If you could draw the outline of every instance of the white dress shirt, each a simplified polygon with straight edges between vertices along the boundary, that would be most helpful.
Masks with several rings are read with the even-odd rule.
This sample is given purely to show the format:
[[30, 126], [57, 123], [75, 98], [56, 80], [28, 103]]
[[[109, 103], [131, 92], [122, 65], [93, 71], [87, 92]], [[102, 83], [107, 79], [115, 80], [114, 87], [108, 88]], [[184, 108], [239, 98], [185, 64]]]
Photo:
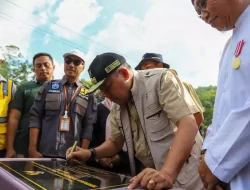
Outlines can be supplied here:
[[[216, 98], [212, 123], [208, 130], [208, 132], [202, 149], [207, 149], [205, 160], [212, 173], [221, 180], [228, 183], [229, 181], [232, 190], [250, 190], [250, 6], [241, 14], [236, 23], [231, 40], [228, 44], [221, 59]], [[232, 64], [235, 57], [234, 54], [237, 45], [241, 40], [245, 41], [240, 55], [239, 56], [241, 63], [238, 69], [233, 68]]]

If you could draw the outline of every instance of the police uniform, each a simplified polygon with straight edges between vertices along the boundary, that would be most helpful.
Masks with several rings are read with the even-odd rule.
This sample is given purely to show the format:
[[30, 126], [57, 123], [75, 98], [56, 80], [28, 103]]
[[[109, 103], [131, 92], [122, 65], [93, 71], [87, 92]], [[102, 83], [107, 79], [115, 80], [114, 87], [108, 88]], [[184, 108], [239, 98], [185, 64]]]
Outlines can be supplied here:
[[[249, 31], [250, 27], [250, 6], [248, 6], [238, 19], [233, 30], [233, 34], [231, 39], [225, 49], [220, 62], [220, 67], [217, 90], [212, 123], [208, 130], [203, 147], [203, 149], [207, 149], [205, 157], [205, 161], [212, 173], [222, 181], [227, 183], [230, 182], [230, 186], [232, 190], [246, 190], [250, 189], [250, 153], [249, 149], [250, 143], [250, 84], [249, 86], [250, 77], [249, 73], [250, 69], [250, 59], [249, 55], [250, 49], [250, 35]], [[240, 53], [237, 57], [233, 54], [240, 49], [242, 39], [244, 42]], [[236, 59], [240, 59], [237, 65], [234, 64]]]
[[[36, 128], [40, 129], [40, 137], [38, 145], [38, 150], [43, 156], [50, 157], [60, 157], [65, 158], [65, 154], [67, 149], [73, 145], [76, 140], [80, 147], [83, 139], [87, 139], [91, 140], [92, 136], [93, 127], [93, 123], [95, 123], [96, 117], [96, 106], [93, 94], [87, 95], [88, 90], [78, 81], [71, 85], [64, 76], [62, 80], [54, 80], [46, 82], [43, 85], [39, 90], [34, 102], [34, 104], [31, 109], [30, 116], [30, 128]], [[65, 115], [65, 108], [68, 103], [72, 100], [68, 109], [68, 116], [70, 120], [69, 132], [64, 132], [59, 129], [60, 128], [61, 116]]]
[[15, 93], [16, 89], [15, 85], [14, 84], [11, 80], [7, 79], [5, 79], [1, 74], [0, 76], [0, 157], [4, 157], [5, 156], [6, 140], [7, 124], [7, 120], [9, 105]]

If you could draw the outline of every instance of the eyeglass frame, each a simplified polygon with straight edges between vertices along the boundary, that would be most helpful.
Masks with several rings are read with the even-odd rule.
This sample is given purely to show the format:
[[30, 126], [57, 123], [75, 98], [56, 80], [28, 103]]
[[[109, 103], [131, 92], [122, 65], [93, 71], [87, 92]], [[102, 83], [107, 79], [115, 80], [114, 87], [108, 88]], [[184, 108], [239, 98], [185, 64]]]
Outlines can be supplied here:
[[79, 59], [74, 59], [67, 57], [65, 58], [64, 59], [64, 63], [66, 63], [68, 65], [73, 62], [74, 65], [76, 66], [80, 66], [81, 64], [84, 65], [84, 61], [83, 61]]
[[199, 0], [199, 3], [197, 7], [198, 7], [197, 14], [198, 12], [198, 17], [201, 18], [202, 11], [203, 12], [207, 10], [205, 10], [207, 6], [207, 0]]

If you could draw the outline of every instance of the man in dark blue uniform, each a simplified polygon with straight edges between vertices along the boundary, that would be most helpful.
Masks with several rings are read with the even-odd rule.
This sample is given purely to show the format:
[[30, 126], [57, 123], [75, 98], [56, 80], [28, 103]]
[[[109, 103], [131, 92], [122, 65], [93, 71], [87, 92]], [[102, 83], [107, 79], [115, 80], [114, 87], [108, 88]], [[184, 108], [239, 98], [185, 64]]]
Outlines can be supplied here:
[[34, 158], [43, 157], [60, 157], [65, 158], [65, 153], [68, 148], [73, 145], [76, 140], [79, 146], [85, 149], [89, 148], [89, 144], [92, 137], [93, 125], [96, 119], [96, 107], [94, 97], [93, 95], [87, 95], [88, 90], [79, 82], [79, 76], [84, 69], [85, 64], [83, 53], [78, 50], [72, 50], [71, 52], [64, 54], [64, 68], [65, 76], [60, 80], [54, 80], [47, 82], [40, 88], [36, 97], [30, 113], [30, 134], [29, 155]]

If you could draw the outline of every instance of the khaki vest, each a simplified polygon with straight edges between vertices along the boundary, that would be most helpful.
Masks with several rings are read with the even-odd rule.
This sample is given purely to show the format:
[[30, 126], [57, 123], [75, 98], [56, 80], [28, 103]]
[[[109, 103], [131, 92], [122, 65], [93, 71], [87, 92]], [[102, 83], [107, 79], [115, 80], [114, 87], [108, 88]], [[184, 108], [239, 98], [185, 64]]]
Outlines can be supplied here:
[[7, 82], [0, 82], [0, 150], [4, 149], [5, 148], [6, 138], [7, 125], [8, 107], [10, 100], [11, 102], [12, 96], [12, 87], [13, 83], [11, 80], [7, 80]]
[[[134, 79], [133, 84], [136, 91], [131, 93], [140, 119], [141, 125], [153, 159], [156, 171], [162, 168], [175, 135], [175, 130], [176, 126], [169, 121], [166, 114], [161, 107], [158, 96], [160, 89], [160, 83], [161, 77], [165, 70], [166, 69], [152, 69], [154, 70], [134, 71]], [[203, 188], [203, 185], [200, 179], [198, 171], [200, 152], [202, 145], [202, 138], [198, 132], [196, 137], [196, 141], [194, 145], [189, 158], [183, 167], [177, 178], [175, 185], [175, 187], [178, 187], [189, 190], [199, 190]], [[126, 106], [120, 106], [115, 103], [113, 109], [116, 109], [115, 118], [124, 136], [125, 140], [127, 146], [132, 176], [136, 175], [134, 151], [130, 122], [128, 112]]]

